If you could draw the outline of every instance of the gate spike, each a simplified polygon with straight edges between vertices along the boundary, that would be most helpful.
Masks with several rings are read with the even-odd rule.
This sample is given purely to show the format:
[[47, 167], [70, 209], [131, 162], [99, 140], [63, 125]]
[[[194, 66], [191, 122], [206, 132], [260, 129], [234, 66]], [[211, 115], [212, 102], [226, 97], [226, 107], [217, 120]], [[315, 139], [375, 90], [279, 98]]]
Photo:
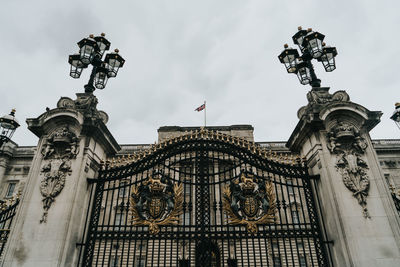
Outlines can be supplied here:
[[263, 157], [266, 158], [267, 158], [267, 150], [265, 149], [263, 149]]
[[241, 142], [241, 147], [244, 148], [246, 147], [245, 140], [242, 139]]

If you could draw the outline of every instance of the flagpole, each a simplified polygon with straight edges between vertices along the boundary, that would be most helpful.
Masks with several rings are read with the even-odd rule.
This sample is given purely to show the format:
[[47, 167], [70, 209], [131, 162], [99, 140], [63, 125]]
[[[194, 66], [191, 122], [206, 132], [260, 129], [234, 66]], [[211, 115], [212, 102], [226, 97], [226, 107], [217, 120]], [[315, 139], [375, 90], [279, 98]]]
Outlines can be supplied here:
[[206, 127], [206, 101], [204, 101], [204, 127]]

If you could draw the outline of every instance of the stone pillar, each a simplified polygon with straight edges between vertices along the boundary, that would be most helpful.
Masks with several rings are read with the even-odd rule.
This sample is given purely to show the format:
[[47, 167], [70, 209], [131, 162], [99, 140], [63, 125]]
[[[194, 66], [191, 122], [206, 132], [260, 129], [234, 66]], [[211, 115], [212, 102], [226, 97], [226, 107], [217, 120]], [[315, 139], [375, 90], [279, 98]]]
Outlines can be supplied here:
[[329, 88], [313, 88], [307, 95], [309, 104], [299, 110], [298, 115], [300, 120], [286, 145], [294, 152], [298, 152], [306, 158], [311, 174], [315, 175], [320, 174], [320, 179], [315, 183], [318, 189], [322, 212], [327, 230], [327, 238], [334, 242], [330, 247], [333, 257], [334, 266], [380, 267], [387, 266], [400, 266], [400, 223], [394, 206], [390, 198], [390, 193], [385, 183], [383, 174], [380, 168], [376, 153], [373, 147], [369, 133], [372, 128], [379, 123], [382, 113], [368, 110], [362, 106], [350, 101], [348, 94], [344, 91], [338, 91], [333, 94], [329, 94]]
[[0, 149], [0, 188], [4, 181], [5, 174], [9, 163], [9, 159], [12, 158], [14, 151], [14, 150], [17, 146], [14, 142], [10, 141], [1, 146]]
[[3, 266], [76, 266], [78, 258], [79, 248], [75, 245], [81, 241], [83, 231], [90, 192], [87, 179], [95, 177], [101, 160], [116, 153], [120, 148], [105, 125], [108, 119], [106, 113], [96, 110], [97, 98], [92, 94], [78, 94], [75, 101], [65, 97], [60, 99], [55, 109], [48, 111], [37, 118], [27, 120], [28, 128], [40, 138], [21, 201], [7, 245]]

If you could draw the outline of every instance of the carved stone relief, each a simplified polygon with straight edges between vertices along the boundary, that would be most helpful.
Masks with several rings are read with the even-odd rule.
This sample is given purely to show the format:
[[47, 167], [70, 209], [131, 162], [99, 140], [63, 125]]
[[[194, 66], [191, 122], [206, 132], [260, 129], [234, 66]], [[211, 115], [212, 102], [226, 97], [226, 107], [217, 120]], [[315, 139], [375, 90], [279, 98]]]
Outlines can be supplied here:
[[328, 134], [327, 139], [328, 139], [327, 146], [330, 152], [337, 155], [336, 168], [341, 175], [345, 186], [353, 193], [353, 195], [358, 201], [362, 208], [362, 211], [365, 218], [370, 218], [370, 217], [367, 207], [367, 199], [370, 183], [367, 173], [368, 167], [367, 163], [362, 158], [363, 155], [367, 146], [366, 141], [361, 137], [359, 132], [356, 127], [349, 123], [345, 122], [340, 122], [334, 126]]
[[61, 108], [76, 109], [87, 117], [91, 117], [96, 118], [102, 120], [105, 125], [108, 121], [108, 114], [103, 111], [101, 111], [97, 110], [97, 108], [98, 100], [96, 96], [90, 93], [79, 93], [76, 100], [73, 100], [67, 97], [62, 97], [58, 102], [56, 107]]
[[385, 160], [384, 162], [387, 167], [390, 168], [396, 168], [396, 161], [392, 160]]
[[74, 133], [69, 130], [67, 126], [64, 126], [53, 132], [49, 137], [45, 139], [41, 153], [45, 159], [41, 171], [42, 181], [41, 179], [40, 192], [41, 192], [44, 212], [40, 221], [40, 223], [47, 222], [47, 216], [50, 208], [55, 199], [61, 192], [64, 187], [67, 176], [71, 174], [72, 171], [71, 166], [71, 160], [74, 159], [79, 152], [79, 140]]
[[327, 87], [321, 87], [319, 88], [315, 88], [307, 93], [307, 98], [308, 102], [309, 102], [307, 106], [304, 106], [299, 109], [297, 114], [298, 118], [302, 118], [304, 114], [305, 115], [310, 112], [313, 113], [315, 110], [315, 108], [322, 107], [328, 104], [333, 103], [346, 102], [350, 101], [350, 97], [349, 96], [345, 91], [341, 90], [337, 91], [332, 94], [329, 93], [329, 88]]
[[318, 90], [312, 90], [307, 94], [307, 98], [310, 104], [326, 104], [332, 102], [345, 102], [351, 100], [346, 92], [341, 90], [336, 92], [332, 94], [330, 94], [328, 90], [330, 88], [321, 88]]

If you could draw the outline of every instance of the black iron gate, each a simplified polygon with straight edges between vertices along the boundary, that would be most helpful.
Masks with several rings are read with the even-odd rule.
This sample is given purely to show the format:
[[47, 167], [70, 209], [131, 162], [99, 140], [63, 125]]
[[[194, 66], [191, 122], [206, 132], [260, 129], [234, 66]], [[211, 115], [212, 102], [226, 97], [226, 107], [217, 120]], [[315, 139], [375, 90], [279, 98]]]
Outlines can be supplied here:
[[329, 266], [321, 237], [321, 233], [307, 169], [298, 160], [280, 159], [275, 155], [248, 141], [216, 132], [204, 130], [189, 133], [152, 146], [150, 149], [105, 165], [95, 182], [95, 191], [91, 203], [89, 216], [79, 265], [84, 266], [212, 266]]
[[13, 219], [16, 213], [17, 208], [19, 204], [19, 197], [14, 198], [13, 196], [12, 198], [7, 201], [1, 201], [0, 206], [0, 259], [0, 263], [2, 262], [3, 258], [3, 253], [8, 239], [12, 224]]

